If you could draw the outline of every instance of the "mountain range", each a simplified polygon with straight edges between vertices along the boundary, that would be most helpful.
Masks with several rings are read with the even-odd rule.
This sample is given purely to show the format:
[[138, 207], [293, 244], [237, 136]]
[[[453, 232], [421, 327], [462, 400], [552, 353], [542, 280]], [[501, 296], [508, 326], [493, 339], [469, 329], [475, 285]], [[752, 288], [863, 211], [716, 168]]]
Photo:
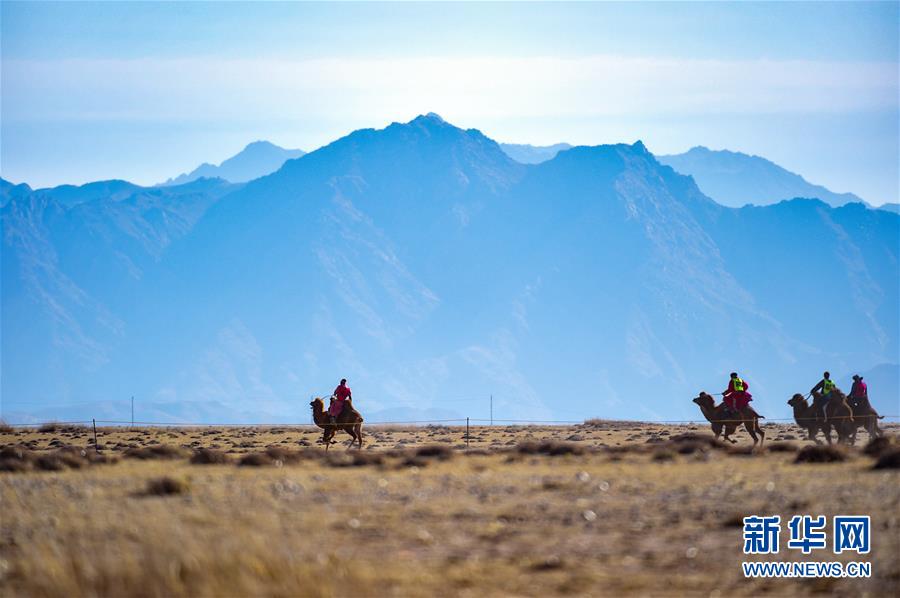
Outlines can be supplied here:
[[257, 141], [247, 145], [241, 152], [227, 159], [217, 166], [205, 162], [190, 172], [167, 180], [163, 185], [181, 185], [202, 178], [219, 178], [234, 183], [246, 182], [271, 173], [277, 170], [288, 160], [295, 159], [305, 154], [303, 150], [282, 148], [267, 141]]
[[[152, 417], [225, 422], [248, 417], [307, 422], [309, 395], [329, 393], [341, 377], [349, 378], [359, 408], [373, 421], [385, 415], [486, 417], [491, 394], [496, 419], [699, 418], [691, 399], [699, 390], [720, 391], [733, 369], [751, 382], [758, 409], [770, 418], [789, 416], [787, 398], [814, 385], [822, 371], [896, 371], [898, 358], [900, 215], [854, 202], [837, 208], [815, 199], [793, 199], [769, 205], [734, 208], [717, 204], [693, 180], [657, 160], [642, 143], [571, 147], [538, 164], [520, 164], [479, 130], [458, 128], [432, 114], [379, 129], [361, 129], [243, 185], [212, 179], [75, 202], [4, 183], [2, 279], [2, 417], [9, 419], [86, 416], [101, 409], [126, 412], [129, 395]], [[872, 384], [871, 397], [884, 413], [897, 410], [898, 391]]]
[[835, 207], [864, 200], [851, 193], [835, 193], [820, 185], [810, 183], [798, 174], [789, 171], [763, 157], [725, 150], [711, 150], [702, 146], [697, 146], [682, 154], [657, 156], [660, 162], [673, 167], [678, 172], [692, 176], [704, 193], [722, 205], [737, 207], [747, 204], [766, 205], [797, 197], [818, 199]]
[[[835, 193], [820, 185], [810, 183], [800, 175], [792, 172], [762, 157], [725, 150], [711, 150], [702, 146], [697, 146], [684, 153], [656, 156], [659, 162], [672, 167], [680, 173], [692, 176], [699, 187], [706, 195], [722, 205], [733, 207], [740, 207], [747, 204], [770, 205], [786, 199], [801, 198], [814, 198], [836, 207], [849, 203], [859, 202], [866, 203], [853, 193]], [[570, 148], [569, 144], [562, 143], [548, 146], [539, 146], [515, 144], [501, 144], [501, 148], [516, 161], [527, 164], [535, 164], [551, 159], [560, 151]], [[897, 211], [896, 204], [883, 204], [882, 209]]]

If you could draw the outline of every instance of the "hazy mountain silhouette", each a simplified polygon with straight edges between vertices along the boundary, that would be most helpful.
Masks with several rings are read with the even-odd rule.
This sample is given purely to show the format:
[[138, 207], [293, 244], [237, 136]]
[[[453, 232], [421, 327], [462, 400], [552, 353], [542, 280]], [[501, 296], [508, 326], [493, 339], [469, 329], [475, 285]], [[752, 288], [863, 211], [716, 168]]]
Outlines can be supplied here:
[[900, 213], [900, 203], [885, 203], [880, 206], [880, 209], [893, 212], [894, 213]]
[[519, 164], [480, 131], [459, 129], [432, 114], [379, 130], [361, 129], [243, 186], [227, 186], [146, 190], [124, 201], [100, 200], [69, 207], [38, 193], [14, 199], [3, 209], [3, 323], [3, 381], [3, 396], [45, 405], [134, 394], [173, 417], [198, 416], [197, 403], [307, 422], [309, 395], [330, 393], [340, 376], [349, 378], [361, 410], [376, 413], [447, 411], [485, 417], [490, 393], [496, 418], [698, 417], [690, 398], [699, 390], [720, 391], [730, 370], [740, 371], [755, 387], [758, 409], [770, 417], [786, 414], [789, 395], [812, 385], [823, 369], [841, 372], [892, 362], [898, 353], [898, 256], [900, 217], [855, 203], [836, 209], [816, 200], [792, 200], [769, 206], [734, 209], [716, 204], [699, 190], [693, 180], [658, 162], [642, 143], [571, 148], [538, 165]]
[[[219, 180], [203, 180], [186, 185], [166, 188], [139, 188], [125, 199], [106, 198], [66, 205], [51, 193], [38, 191], [12, 198], [0, 212], [3, 228], [2, 277], [3, 355], [3, 397], [8, 401], [34, 397], [30, 390], [39, 391], [40, 400], [54, 404], [66, 399], [104, 396], [102, 389], [93, 390], [89, 385], [69, 385], [66, 379], [88, 377], [113, 361], [116, 348], [126, 341], [140, 344], [140, 340], [127, 338], [133, 308], [140, 300], [147, 272], [157, 267], [160, 257], [174, 240], [187, 233], [210, 204], [238, 186]], [[159, 360], [153, 353], [147, 355], [146, 360]], [[35, 386], [27, 380], [43, 380]], [[70, 392], [71, 387], [79, 388], [79, 394]]]
[[246, 182], [271, 173], [277, 170], [288, 160], [303, 156], [305, 151], [297, 149], [285, 149], [266, 141], [257, 141], [247, 145], [242, 151], [216, 166], [205, 162], [189, 173], [168, 179], [163, 185], [177, 185], [187, 183], [202, 178], [220, 178], [233, 183]]
[[776, 203], [781, 200], [799, 197], [819, 199], [835, 207], [864, 200], [851, 193], [835, 193], [821, 186], [810, 183], [801, 176], [785, 169], [762, 157], [724, 150], [711, 150], [702, 146], [697, 146], [682, 154], [658, 156], [658, 160], [683, 174], [692, 176], [702, 191], [722, 205], [734, 207], [739, 207], [746, 204], [765, 205]]
[[561, 151], [572, 148], [571, 144], [562, 143], [546, 146], [535, 146], [527, 144], [519, 144], [501, 143], [500, 146], [503, 151], [513, 159], [518, 162], [525, 164], [537, 164], [552, 159]]
[[32, 193], [32, 190], [30, 186], [26, 184], [15, 184], [0, 178], [0, 207], [4, 206], [7, 202], [16, 197], [26, 196]]
[[[32, 191], [36, 194], [52, 198], [61, 205], [70, 207], [75, 205], [100, 199], [116, 201], [126, 198], [141, 189], [140, 186], [121, 180], [110, 180], [88, 183], [80, 186], [72, 185], [62, 185], [51, 188], [43, 188]], [[27, 185], [19, 185], [18, 189], [24, 187], [30, 189]]]

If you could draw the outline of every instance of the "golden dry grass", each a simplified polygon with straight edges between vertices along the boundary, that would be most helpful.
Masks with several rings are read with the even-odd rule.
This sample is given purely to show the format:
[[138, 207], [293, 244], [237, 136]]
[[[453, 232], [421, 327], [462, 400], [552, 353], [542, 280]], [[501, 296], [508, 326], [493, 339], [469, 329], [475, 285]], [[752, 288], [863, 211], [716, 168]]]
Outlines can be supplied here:
[[[357, 468], [340, 446], [327, 461], [315, 445], [318, 431], [292, 428], [103, 429], [98, 438], [105, 456], [119, 456], [117, 463], [86, 465], [78, 469], [0, 473], [0, 592], [5, 596], [264, 596], [704, 595], [789, 595], [825, 592], [840, 595], [897, 595], [900, 578], [900, 471], [871, 469], [876, 457], [853, 448], [842, 463], [795, 464], [796, 448], [805, 444], [795, 426], [766, 425], [768, 437], [797, 445], [751, 455], [730, 452], [701, 442], [671, 443], [667, 439], [684, 432], [708, 434], [706, 426], [663, 427], [655, 424], [601, 423], [595, 426], [475, 428], [466, 453], [463, 428], [373, 428]], [[810, 515], [869, 514], [873, 519], [871, 580], [744, 580], [740, 517], [750, 514]], [[18, 445], [48, 456], [65, 444], [90, 450], [88, 430], [0, 433], [0, 445]], [[161, 444], [184, 449], [170, 459], [127, 457], [125, 453]], [[226, 464], [191, 464], [191, 453], [209, 447], [229, 459]], [[263, 467], [237, 466], [239, 459], [268, 450]], [[437, 444], [452, 448], [416, 454], [414, 448]], [[827, 553], [806, 560], [850, 560]], [[800, 553], [782, 551], [781, 559], [804, 560]], [[746, 432], [740, 432], [741, 447], [748, 447]], [[571, 443], [543, 446], [546, 441]]]

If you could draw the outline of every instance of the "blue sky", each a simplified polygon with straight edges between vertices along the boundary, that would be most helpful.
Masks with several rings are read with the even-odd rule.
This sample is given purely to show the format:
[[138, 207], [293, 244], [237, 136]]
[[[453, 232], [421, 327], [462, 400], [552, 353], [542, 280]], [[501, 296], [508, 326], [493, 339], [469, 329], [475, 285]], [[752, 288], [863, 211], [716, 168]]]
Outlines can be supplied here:
[[695, 3], [513, 4], [63, 3], [2, 3], [2, 125], [0, 164], [3, 178], [39, 186], [113, 178], [153, 184], [205, 162], [220, 162], [254, 139], [268, 139], [284, 146], [311, 150], [359, 127], [378, 127], [434, 110], [456, 125], [478, 128], [501, 142], [598, 144], [642, 139], [654, 153], [680, 152], [699, 144], [762, 155], [836, 191], [851, 191], [876, 204], [898, 200], [900, 149], [898, 142], [898, 3]]

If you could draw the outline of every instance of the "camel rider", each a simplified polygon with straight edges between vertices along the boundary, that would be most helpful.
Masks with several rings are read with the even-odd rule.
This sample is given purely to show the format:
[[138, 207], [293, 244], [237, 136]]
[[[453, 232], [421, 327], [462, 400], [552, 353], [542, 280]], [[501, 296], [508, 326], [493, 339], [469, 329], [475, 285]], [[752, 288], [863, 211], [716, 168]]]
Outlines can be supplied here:
[[727, 389], [723, 393], [723, 402], [730, 411], [738, 413], [746, 407], [752, 399], [752, 395], [748, 392], [749, 384], [740, 378], [736, 372], [731, 372]]
[[341, 379], [340, 383], [333, 392], [333, 396], [334, 400], [329, 408], [330, 423], [336, 423], [337, 418], [343, 410], [345, 400], [352, 399], [352, 394], [346, 379]]
[[863, 380], [863, 376], [855, 375], [853, 377], [853, 382], [848, 399], [851, 407], [857, 407], [861, 404], [868, 402], [867, 385]]
[[827, 422], [827, 410], [826, 408], [832, 392], [836, 387], [835, 383], [830, 378], [830, 373], [826, 370], [823, 374], [823, 379], [821, 380], [811, 389], [810, 394], [814, 396], [816, 392], [820, 392], [822, 399], [822, 407], [823, 419]]

